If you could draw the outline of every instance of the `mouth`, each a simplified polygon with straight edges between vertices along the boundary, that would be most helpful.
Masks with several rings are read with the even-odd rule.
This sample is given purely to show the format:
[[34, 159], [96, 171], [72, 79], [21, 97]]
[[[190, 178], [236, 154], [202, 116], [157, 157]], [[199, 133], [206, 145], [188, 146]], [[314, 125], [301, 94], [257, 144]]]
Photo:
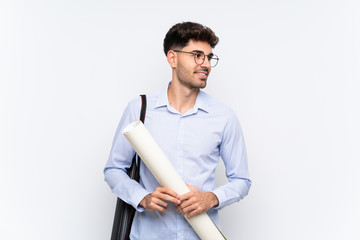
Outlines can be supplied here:
[[199, 69], [195, 71], [195, 72], [199, 78], [204, 79], [206, 79], [208, 76], [208, 70], [206, 69]]

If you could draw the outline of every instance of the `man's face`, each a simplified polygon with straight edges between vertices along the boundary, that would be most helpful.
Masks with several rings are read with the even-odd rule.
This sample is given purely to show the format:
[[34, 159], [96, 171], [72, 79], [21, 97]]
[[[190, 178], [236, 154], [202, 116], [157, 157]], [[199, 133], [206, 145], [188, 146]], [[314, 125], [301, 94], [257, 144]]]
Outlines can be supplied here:
[[[199, 66], [194, 60], [194, 55], [192, 54], [180, 52], [176, 52], [177, 58], [177, 62], [175, 70], [175, 77], [177, 78], [181, 85], [185, 86], [191, 89], [194, 88], [205, 88], [207, 80], [211, 70], [211, 66], [206, 56], [205, 61]], [[190, 40], [187, 46], [180, 50], [182, 51], [191, 52], [197, 53], [195, 52], [202, 52], [207, 55], [212, 53], [212, 48], [207, 42]]]

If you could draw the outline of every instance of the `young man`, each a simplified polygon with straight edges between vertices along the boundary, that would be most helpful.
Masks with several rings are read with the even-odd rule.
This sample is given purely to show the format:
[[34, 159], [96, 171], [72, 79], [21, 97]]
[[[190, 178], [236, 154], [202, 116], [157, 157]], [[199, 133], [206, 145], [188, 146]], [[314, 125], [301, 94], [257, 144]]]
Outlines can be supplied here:
[[[135, 240], [154, 239], [199, 239], [183, 216], [188, 212], [188, 218], [205, 211], [219, 227], [218, 210], [247, 196], [251, 183], [249, 179], [245, 145], [240, 125], [237, 118], [231, 109], [200, 90], [205, 87], [211, 70], [218, 62], [217, 56], [213, 54], [212, 50], [218, 42], [218, 38], [211, 29], [199, 24], [190, 22], [175, 24], [168, 32], [164, 40], [164, 51], [172, 71], [172, 81], [161, 91], [147, 95], [147, 109], [145, 121], [145, 125], [155, 140], [176, 169], [191, 191], [180, 196], [170, 188], [161, 187], [142, 162], [140, 168], [140, 184], [128, 177], [125, 169], [131, 165], [132, 158], [135, 153], [131, 146], [121, 133], [124, 127], [131, 122], [139, 118], [141, 103], [140, 97], [133, 99], [128, 105], [124, 112], [116, 133], [110, 155], [104, 171], [106, 181], [116, 195], [137, 209], [133, 223], [130, 238]], [[228, 183], [219, 187], [215, 187], [215, 170], [220, 157], [224, 161]]]

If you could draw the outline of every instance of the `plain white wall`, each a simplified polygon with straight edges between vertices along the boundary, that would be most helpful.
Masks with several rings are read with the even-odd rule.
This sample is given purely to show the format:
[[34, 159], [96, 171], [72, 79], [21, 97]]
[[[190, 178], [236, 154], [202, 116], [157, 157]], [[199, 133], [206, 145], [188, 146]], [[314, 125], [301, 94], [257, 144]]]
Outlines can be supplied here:
[[[359, 239], [360, 206], [359, 146], [360, 14], [360, 2], [356, 0], [256, 1], [208, 1], [204, 2], [182, 1], [173, 3], [169, 1], [84, 1], [6, 0], [0, 2], [0, 144], [1, 165], [0, 170], [0, 239], [72, 240], [85, 239], [89, 240], [110, 239], [115, 199], [103, 179], [102, 170], [107, 159], [117, 124], [128, 101], [135, 96], [162, 88], [170, 79], [170, 70], [162, 50], [162, 41], [167, 31], [173, 24], [183, 21], [196, 21], [211, 27], [221, 39], [214, 51], [220, 56], [220, 64], [212, 71], [206, 91], [233, 108], [241, 121], [247, 144], [250, 172], [253, 185], [248, 197], [239, 203], [227, 207], [221, 213], [223, 230], [228, 239], [264, 240], [313, 239]], [[218, 170], [219, 183], [225, 182], [222, 164]]]

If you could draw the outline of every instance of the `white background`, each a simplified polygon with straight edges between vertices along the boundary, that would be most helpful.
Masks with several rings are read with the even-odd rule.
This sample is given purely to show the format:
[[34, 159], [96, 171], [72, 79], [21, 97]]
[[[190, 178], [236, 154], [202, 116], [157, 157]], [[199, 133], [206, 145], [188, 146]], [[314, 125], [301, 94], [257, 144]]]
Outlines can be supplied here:
[[[221, 211], [223, 231], [230, 240], [360, 239], [359, 121], [360, 37], [360, 1], [308, 0], [304, 1], [266, 0], [248, 1], [163, 1], [76, 1], [14, 0], [0, 2], [0, 147], [0, 192], [0, 239], [63, 240], [102, 240], [110, 237], [116, 199], [104, 181], [102, 171], [108, 156], [117, 124], [128, 101], [137, 95], [160, 89], [170, 80], [171, 72], [162, 49], [162, 41], [168, 29], [176, 23], [183, 21], [196, 21], [211, 27], [221, 39], [214, 51], [220, 58], [219, 64], [212, 72], [205, 91], [232, 107], [240, 119], [246, 140], [251, 178], [253, 183], [249, 196]], [[223, 168], [220, 164], [218, 174], [220, 183], [224, 182]]]

